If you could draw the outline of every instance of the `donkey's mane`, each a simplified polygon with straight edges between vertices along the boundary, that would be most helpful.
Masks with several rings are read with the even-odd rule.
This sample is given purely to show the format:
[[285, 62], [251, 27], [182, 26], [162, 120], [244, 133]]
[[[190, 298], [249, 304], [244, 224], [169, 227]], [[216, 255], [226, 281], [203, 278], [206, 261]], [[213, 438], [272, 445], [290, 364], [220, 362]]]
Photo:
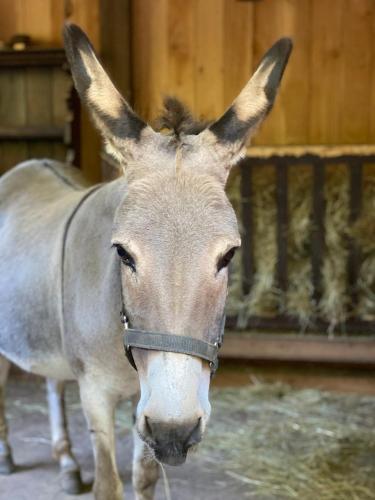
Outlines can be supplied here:
[[155, 122], [155, 129], [159, 131], [166, 130], [171, 132], [175, 135], [176, 139], [179, 139], [181, 133], [186, 134], [198, 134], [208, 126], [208, 122], [195, 119], [188, 108], [178, 99], [174, 97], [168, 96], [163, 99], [163, 110]]

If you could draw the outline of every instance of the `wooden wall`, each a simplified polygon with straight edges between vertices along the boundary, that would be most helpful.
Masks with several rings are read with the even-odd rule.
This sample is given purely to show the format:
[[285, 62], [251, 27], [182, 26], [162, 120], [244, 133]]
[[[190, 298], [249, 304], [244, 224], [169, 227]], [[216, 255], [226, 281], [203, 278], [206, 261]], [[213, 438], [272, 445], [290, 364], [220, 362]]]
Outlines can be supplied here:
[[248, 79], [262, 55], [279, 36], [291, 36], [294, 40], [295, 48], [285, 75], [280, 95], [272, 113], [255, 140], [257, 144], [277, 145], [294, 144], [340, 144], [371, 143], [375, 141], [375, 0], [260, 0], [256, 2], [241, 0], [132, 0], [132, 44], [134, 101], [137, 109], [148, 119], [153, 119], [160, 108], [162, 96], [168, 94], [178, 95], [199, 115], [209, 118], [217, 117], [230, 103]]
[[[142, 115], [148, 119], [155, 117], [160, 108], [163, 95], [171, 93], [182, 98], [196, 114], [209, 118], [218, 117], [238, 93], [253, 71], [261, 56], [278, 37], [285, 35], [294, 37], [295, 47], [275, 108], [255, 140], [257, 144], [277, 145], [290, 144], [336, 144], [373, 143], [375, 139], [375, 0], [189, 0], [0, 0], [0, 40], [6, 40], [14, 33], [25, 32], [31, 34], [38, 43], [61, 44], [61, 27], [65, 18], [77, 22], [87, 32], [98, 50], [103, 53], [111, 74], [122, 91], [128, 95]], [[87, 176], [94, 181], [100, 178], [99, 139], [85, 112], [82, 122], [82, 165]], [[129, 3], [131, 7], [131, 17], [129, 22]], [[132, 32], [129, 40], [129, 23]]]
[[[11, 129], [27, 127], [36, 127], [51, 128], [58, 127], [63, 130], [66, 125], [67, 113], [67, 107], [66, 103], [71, 87], [71, 82], [65, 71], [58, 67], [34, 68], [36, 67], [18, 68], [0, 68], [0, 126], [3, 130], [7, 128]], [[39, 138], [39, 140], [30, 141], [20, 140], [14, 141], [0, 140], [0, 174], [17, 164], [29, 158], [48, 157], [62, 161], [66, 159], [67, 148], [60, 141], [49, 141]]]
[[[100, 51], [101, 45], [100, 35], [101, 29], [99, 21], [100, 15], [100, 0], [0, 0], [0, 40], [6, 41], [16, 33], [25, 33], [31, 35], [35, 43], [62, 46], [61, 34], [64, 20], [67, 19], [78, 24], [87, 32], [95, 47]], [[83, 171], [88, 179], [95, 181], [100, 180], [100, 161], [99, 157], [100, 143], [99, 137], [88, 117], [85, 109], [82, 115], [82, 125], [81, 129], [82, 141], [81, 162]]]

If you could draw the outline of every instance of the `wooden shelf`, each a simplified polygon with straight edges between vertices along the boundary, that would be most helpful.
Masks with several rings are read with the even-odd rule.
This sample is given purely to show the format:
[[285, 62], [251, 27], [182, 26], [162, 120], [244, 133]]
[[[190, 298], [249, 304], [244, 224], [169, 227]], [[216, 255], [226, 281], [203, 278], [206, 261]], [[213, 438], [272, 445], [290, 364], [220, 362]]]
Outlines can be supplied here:
[[43, 66], [49, 66], [56, 67], [65, 65], [67, 63], [64, 49], [55, 47], [45, 48], [47, 47], [33, 47], [23, 50], [12, 50], [10, 49], [0, 50], [0, 67], [14, 67]]
[[54, 141], [58, 140], [61, 141], [65, 138], [65, 131], [64, 127], [54, 126], [0, 126], [0, 140], [17, 141], [33, 141], [37, 140]]

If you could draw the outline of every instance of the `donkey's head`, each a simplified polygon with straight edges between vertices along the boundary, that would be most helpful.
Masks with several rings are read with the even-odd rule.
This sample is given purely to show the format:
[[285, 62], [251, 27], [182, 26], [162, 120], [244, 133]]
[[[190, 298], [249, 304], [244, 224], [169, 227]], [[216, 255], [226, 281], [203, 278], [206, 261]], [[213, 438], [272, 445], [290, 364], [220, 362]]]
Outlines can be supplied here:
[[[221, 118], [200, 130], [184, 125], [168, 135], [156, 132], [136, 115], [116, 89], [100, 64], [88, 39], [78, 27], [68, 24], [65, 29], [65, 42], [76, 88], [91, 112], [94, 120], [104, 138], [108, 152], [114, 156], [123, 167], [127, 180], [127, 191], [115, 217], [112, 241], [122, 260], [121, 273], [123, 296], [131, 327], [151, 332], [164, 332], [181, 336], [187, 336], [213, 343], [220, 335], [227, 292], [228, 265], [240, 240], [235, 214], [225, 194], [224, 188], [230, 169], [240, 158], [248, 141], [272, 107], [283, 72], [291, 50], [290, 39], [280, 39], [266, 54], [252, 78]], [[139, 373], [141, 396], [137, 410], [137, 431], [154, 451], [157, 459], [170, 464], [182, 464], [189, 448], [200, 441], [210, 413], [208, 394], [211, 368], [203, 359], [187, 354], [132, 348], [132, 354]]]

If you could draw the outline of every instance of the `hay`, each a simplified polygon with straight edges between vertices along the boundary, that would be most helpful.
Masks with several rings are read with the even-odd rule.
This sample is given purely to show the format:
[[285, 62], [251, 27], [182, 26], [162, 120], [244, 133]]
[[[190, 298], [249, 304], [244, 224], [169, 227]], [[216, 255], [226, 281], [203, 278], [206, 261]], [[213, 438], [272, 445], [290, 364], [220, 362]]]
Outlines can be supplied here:
[[[276, 197], [275, 168], [271, 166], [256, 167], [253, 172], [253, 193], [252, 197], [254, 224], [253, 240], [255, 273], [252, 289], [247, 297], [243, 296], [241, 290], [242, 272], [241, 259], [236, 259], [233, 263], [231, 273], [231, 283], [227, 315], [239, 315], [239, 326], [245, 325], [248, 318], [253, 315], [268, 316], [284, 313], [298, 317], [302, 330], [314, 322], [314, 317], [321, 317], [328, 322], [330, 331], [343, 322], [353, 313], [364, 319], [375, 319], [375, 241], [373, 237], [375, 230], [375, 167], [366, 166], [363, 179], [363, 209], [360, 218], [353, 227], [349, 227], [349, 174], [346, 165], [328, 165], [325, 174], [324, 194], [326, 202], [325, 215], [325, 248], [322, 270], [322, 297], [318, 304], [313, 302], [313, 293], [311, 259], [311, 237], [313, 229], [312, 214], [312, 168], [306, 165], [296, 165], [289, 168], [288, 195], [289, 222], [288, 235], [288, 288], [285, 294], [278, 289], [275, 280], [277, 257], [276, 232]], [[358, 308], [350, 310], [351, 300], [347, 274], [348, 252], [348, 241], [353, 236], [363, 251], [363, 256], [357, 290], [358, 294]], [[230, 195], [239, 207], [239, 191], [235, 191], [236, 184], [233, 180]]]
[[253, 199], [252, 199], [254, 219], [254, 228], [253, 241], [255, 268], [254, 282], [250, 294], [246, 299], [247, 311], [247, 315], [257, 315], [270, 316], [276, 314], [278, 311], [279, 302], [278, 291], [275, 284], [275, 270], [277, 259], [276, 233], [274, 229], [276, 217], [276, 198], [275, 169], [271, 166], [266, 166], [254, 170], [253, 175]]
[[[227, 477], [246, 485], [249, 489], [242, 498], [253, 498], [257, 500], [355, 500], [375, 500], [375, 396], [340, 395], [314, 390], [296, 390], [281, 384], [257, 384], [253, 386], [238, 388], [215, 389], [211, 390], [212, 416], [204, 439], [198, 450], [198, 462], [207, 469], [222, 471], [222, 482]], [[46, 423], [48, 414], [44, 386], [41, 381], [24, 380], [20, 389], [19, 381], [13, 383], [14, 391], [8, 402], [7, 413], [10, 424], [14, 420], [21, 422], [28, 414], [41, 415]], [[118, 436], [129, 434], [132, 427], [132, 403], [128, 401], [121, 404], [116, 413], [116, 427]], [[82, 420], [77, 383], [68, 383], [66, 394], [67, 409], [69, 418], [79, 413]], [[47, 425], [41, 435], [22, 436], [23, 442], [35, 442], [49, 446], [49, 430]]]
[[290, 215], [289, 220], [288, 249], [288, 273], [289, 285], [287, 290], [286, 299], [287, 312], [299, 318], [302, 328], [304, 328], [309, 324], [310, 319], [314, 312], [314, 306], [311, 299], [313, 291], [312, 283], [311, 250], [310, 232], [312, 228], [311, 215], [312, 193], [311, 195], [312, 173], [310, 166], [298, 165], [295, 167], [298, 171], [289, 169], [288, 176], [288, 210]]
[[230, 476], [249, 485], [249, 498], [263, 499], [346, 500], [352, 499], [363, 500], [375, 500], [375, 397], [339, 395], [313, 390], [293, 390], [286, 385], [260, 385], [236, 389], [214, 390], [212, 396], [213, 414], [201, 452], [208, 462], [220, 463]]
[[345, 321], [347, 314], [347, 307], [350, 300], [348, 295], [347, 274], [348, 248], [349, 193], [349, 186], [348, 171], [345, 165], [334, 165], [326, 168], [326, 179], [324, 191], [326, 203], [325, 216], [325, 253], [322, 272], [323, 284], [323, 295], [318, 307], [318, 313], [330, 323], [331, 329], [341, 322]]

